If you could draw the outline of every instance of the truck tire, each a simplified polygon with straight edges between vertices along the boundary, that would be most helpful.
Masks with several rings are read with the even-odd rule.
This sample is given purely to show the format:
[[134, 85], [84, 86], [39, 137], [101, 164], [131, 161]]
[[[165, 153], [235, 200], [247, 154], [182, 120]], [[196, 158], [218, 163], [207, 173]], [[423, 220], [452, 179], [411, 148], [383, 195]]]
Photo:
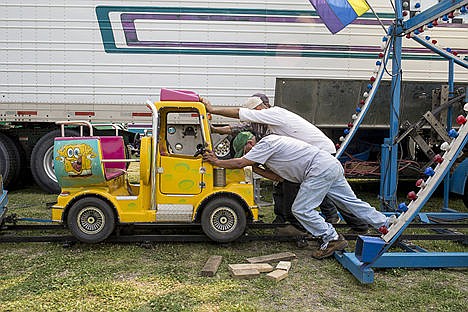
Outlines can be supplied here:
[[[45, 191], [49, 193], [56, 194], [60, 193], [60, 189], [55, 174], [53, 164], [53, 155], [54, 141], [55, 137], [61, 136], [61, 130], [55, 130], [48, 133], [38, 140], [33, 149], [31, 155], [31, 160], [30, 164], [31, 172], [36, 183]], [[79, 132], [70, 129], [66, 129], [65, 134], [67, 136], [79, 136]]]
[[244, 233], [246, 226], [246, 214], [239, 202], [231, 198], [216, 198], [209, 202], [204, 209], [201, 216], [201, 223], [204, 233], [210, 238], [215, 241], [224, 243], [233, 241], [240, 237]]
[[4, 134], [0, 133], [0, 175], [2, 175], [5, 187], [12, 187], [17, 183], [21, 173], [21, 155], [16, 145], [12, 139]]
[[113, 210], [108, 203], [101, 199], [94, 197], [86, 197], [80, 199], [72, 205], [67, 217], [67, 224], [70, 230], [75, 237], [82, 242], [89, 243], [100, 243], [111, 235], [115, 228], [115, 218]]

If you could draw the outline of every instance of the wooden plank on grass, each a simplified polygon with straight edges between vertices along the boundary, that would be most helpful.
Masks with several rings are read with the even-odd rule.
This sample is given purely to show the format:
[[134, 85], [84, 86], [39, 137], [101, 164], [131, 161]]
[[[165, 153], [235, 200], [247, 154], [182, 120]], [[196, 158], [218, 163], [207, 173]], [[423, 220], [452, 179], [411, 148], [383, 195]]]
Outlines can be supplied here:
[[228, 267], [230, 271], [234, 270], [249, 269], [256, 269], [261, 273], [269, 272], [273, 271], [274, 267], [267, 263], [258, 263], [252, 264], [254, 263], [249, 263], [247, 264], [229, 264]]
[[286, 278], [288, 276], [288, 272], [284, 270], [276, 270], [272, 272], [271, 272], [266, 275], [267, 277], [274, 280], [279, 281]]
[[213, 277], [216, 273], [220, 265], [222, 260], [222, 256], [218, 256], [214, 255], [216, 256], [210, 256], [210, 257], [207, 261], [202, 269], [201, 274], [202, 276]]
[[260, 275], [260, 272], [256, 269], [238, 269], [236, 270], [231, 270], [231, 274], [233, 278], [238, 279], [245, 279], [252, 278], [256, 277]]
[[289, 272], [289, 271], [291, 267], [291, 262], [289, 261], [281, 261], [277, 264], [276, 269], [279, 270], [284, 270], [288, 272]]
[[296, 258], [295, 254], [291, 252], [281, 252], [283, 253], [272, 254], [263, 256], [247, 258], [247, 261], [251, 263], [262, 263], [279, 261], [283, 260], [288, 261], [286, 260], [291, 260]]

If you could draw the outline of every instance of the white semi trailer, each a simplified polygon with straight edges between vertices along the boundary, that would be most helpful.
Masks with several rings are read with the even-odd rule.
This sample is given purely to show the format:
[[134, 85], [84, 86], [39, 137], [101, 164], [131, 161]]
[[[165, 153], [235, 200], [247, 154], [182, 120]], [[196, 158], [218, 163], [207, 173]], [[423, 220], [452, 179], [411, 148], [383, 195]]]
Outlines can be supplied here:
[[[27, 177], [29, 170], [38, 185], [50, 192], [58, 191], [52, 164], [53, 138], [59, 134], [55, 121], [83, 119], [95, 123], [126, 123], [131, 126], [149, 123], [150, 115], [143, 105], [148, 98], [158, 100], [160, 88], [189, 89], [208, 97], [216, 104], [238, 106], [252, 93], [265, 92], [274, 103], [276, 86], [298, 79], [306, 82], [324, 79], [328, 81], [366, 81], [372, 75], [385, 32], [381, 24], [388, 25], [394, 17], [391, 1], [369, 0], [381, 20], [377, 20], [370, 11], [336, 35], [331, 35], [307, 0], [176, 1], [60, 0], [5, 0], [0, 5], [0, 156], [0, 171], [6, 186], [17, 184]], [[410, 40], [404, 40], [404, 79], [418, 82], [438, 82], [447, 80], [447, 63]], [[468, 26], [461, 17], [426, 32], [441, 44], [457, 51], [462, 56], [468, 54]], [[320, 126], [339, 127], [348, 122], [350, 116], [344, 115], [341, 123], [327, 118], [335, 114], [326, 114], [313, 121]], [[333, 101], [333, 96], [305, 103], [302, 112], [317, 112], [323, 103]], [[457, 68], [455, 74], [456, 82], [467, 85], [468, 71]], [[410, 0], [408, 8], [414, 9], [416, 1], [424, 8], [434, 4], [434, 0]], [[308, 92], [307, 82], [297, 92]], [[288, 105], [283, 91], [281, 105]], [[68, 130], [78, 136], [78, 128]], [[343, 111], [337, 100], [336, 111]], [[217, 123], [230, 122], [218, 118]], [[132, 141], [131, 135], [127, 134], [127, 141]]]

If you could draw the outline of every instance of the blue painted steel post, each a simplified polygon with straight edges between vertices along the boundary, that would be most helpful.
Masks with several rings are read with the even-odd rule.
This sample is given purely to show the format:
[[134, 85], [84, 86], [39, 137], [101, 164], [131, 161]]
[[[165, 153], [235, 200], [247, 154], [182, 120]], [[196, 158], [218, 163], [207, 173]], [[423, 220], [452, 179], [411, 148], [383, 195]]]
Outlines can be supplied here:
[[[391, 207], [396, 207], [396, 199], [398, 172], [398, 146], [395, 142], [399, 132], [400, 104], [401, 84], [402, 36], [395, 35], [391, 37], [393, 41], [392, 66], [392, 89], [390, 117], [390, 125], [389, 138], [385, 140], [382, 146], [381, 173], [381, 177], [380, 181], [381, 185], [381, 198]], [[403, 18], [402, 1], [395, 1], [396, 11], [396, 19], [393, 31], [397, 34], [402, 32]]]
[[[445, 178], [444, 181], [444, 197], [442, 210], [448, 210], [449, 208], [450, 184], [450, 173], [448, 173]], [[448, 86], [449, 84], [449, 98], [452, 98], [454, 95], [454, 63], [453, 59], [449, 59], [448, 61], [449, 65]], [[447, 110], [447, 118], [446, 122], [447, 128], [446, 126], [448, 132], [452, 127], [453, 110], [451, 106]]]

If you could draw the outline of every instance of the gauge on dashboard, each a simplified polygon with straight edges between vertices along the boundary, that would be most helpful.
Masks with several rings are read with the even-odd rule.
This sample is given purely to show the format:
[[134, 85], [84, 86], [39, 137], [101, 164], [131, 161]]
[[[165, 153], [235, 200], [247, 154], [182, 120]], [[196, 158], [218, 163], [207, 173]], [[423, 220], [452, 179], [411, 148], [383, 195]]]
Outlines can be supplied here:
[[168, 126], [167, 132], [172, 135], [173, 134], [177, 133], [176, 132], [176, 128], [172, 126], [170, 126], [169, 128]]

